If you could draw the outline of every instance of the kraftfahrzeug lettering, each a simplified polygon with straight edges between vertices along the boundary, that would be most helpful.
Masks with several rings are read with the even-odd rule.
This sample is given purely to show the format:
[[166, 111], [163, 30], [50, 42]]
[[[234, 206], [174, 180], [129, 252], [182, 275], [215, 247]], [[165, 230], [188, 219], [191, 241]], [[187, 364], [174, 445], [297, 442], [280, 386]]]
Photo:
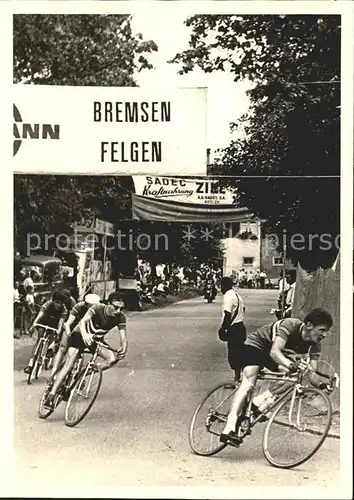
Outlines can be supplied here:
[[[105, 123], [145, 123], [148, 125], [159, 122], [171, 122], [171, 101], [165, 101], [138, 102], [126, 101], [106, 101], [102, 102], [94, 100], [93, 111], [94, 122]], [[162, 162], [162, 156], [163, 154], [161, 141], [133, 141], [129, 142], [116, 140], [118, 141], [101, 141], [101, 162], [120, 162], [124, 163], [137, 162], [155, 163]]]

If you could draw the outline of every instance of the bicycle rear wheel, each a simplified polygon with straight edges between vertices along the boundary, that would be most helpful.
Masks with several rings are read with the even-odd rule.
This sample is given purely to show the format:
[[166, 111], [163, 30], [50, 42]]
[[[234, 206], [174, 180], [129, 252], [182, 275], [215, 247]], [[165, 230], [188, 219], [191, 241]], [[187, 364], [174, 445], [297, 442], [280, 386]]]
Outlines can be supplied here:
[[228, 445], [220, 442], [220, 436], [221, 432], [224, 427], [230, 407], [232, 396], [237, 387], [236, 383], [230, 382], [228, 383], [221, 383], [208, 392], [197, 407], [190, 421], [189, 434], [189, 444], [194, 453], [203, 456], [210, 456], [215, 454], [224, 449]]
[[102, 371], [98, 366], [95, 365], [91, 366], [87, 366], [77, 379], [72, 387], [65, 411], [64, 421], [67, 426], [72, 427], [76, 425], [83, 420], [90, 410], [97, 396], [101, 386], [102, 378]]
[[293, 394], [279, 405], [271, 416], [264, 431], [263, 442], [263, 451], [266, 458], [273, 466], [280, 468], [292, 468], [302, 464], [313, 456], [324, 442], [330, 428], [332, 419], [332, 406], [327, 394], [316, 388], [303, 388], [295, 397], [292, 404]]

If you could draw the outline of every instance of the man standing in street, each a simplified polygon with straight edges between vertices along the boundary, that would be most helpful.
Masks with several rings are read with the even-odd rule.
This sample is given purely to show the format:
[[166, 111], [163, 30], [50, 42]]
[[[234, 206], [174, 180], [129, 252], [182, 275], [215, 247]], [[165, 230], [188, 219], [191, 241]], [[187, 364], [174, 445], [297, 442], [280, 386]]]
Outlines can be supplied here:
[[223, 295], [223, 306], [222, 310], [223, 314], [223, 320], [218, 333], [220, 339], [227, 342], [228, 352], [228, 359], [231, 369], [235, 371], [235, 380], [239, 380], [240, 378], [242, 362], [242, 351], [244, 342], [246, 338], [246, 330], [244, 324], [244, 317], [245, 309], [243, 300], [234, 288], [233, 280], [229, 277], [223, 277], [221, 281], [221, 291]]

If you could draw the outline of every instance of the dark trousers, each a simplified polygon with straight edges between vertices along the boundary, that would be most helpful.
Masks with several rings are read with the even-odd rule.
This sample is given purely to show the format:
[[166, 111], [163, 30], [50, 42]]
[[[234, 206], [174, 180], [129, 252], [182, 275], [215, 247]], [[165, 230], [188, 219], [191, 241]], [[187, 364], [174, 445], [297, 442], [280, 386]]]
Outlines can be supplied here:
[[234, 324], [229, 327], [227, 334], [228, 360], [231, 369], [236, 370], [240, 370], [242, 365], [242, 353], [244, 342], [246, 338], [246, 329], [242, 321]]

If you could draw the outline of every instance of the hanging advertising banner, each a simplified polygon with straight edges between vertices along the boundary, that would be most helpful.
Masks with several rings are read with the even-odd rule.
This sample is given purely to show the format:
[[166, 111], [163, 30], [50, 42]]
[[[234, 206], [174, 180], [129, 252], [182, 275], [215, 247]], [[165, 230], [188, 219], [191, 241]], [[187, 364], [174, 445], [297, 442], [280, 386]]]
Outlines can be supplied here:
[[207, 90], [202, 88], [160, 89], [145, 89], [137, 87], [82, 87], [48, 86], [18, 84], [12, 86], [13, 100], [13, 170], [18, 173], [112, 174], [117, 175], [143, 174], [147, 172], [158, 175], [172, 175], [180, 173], [182, 169], [189, 175], [206, 175], [206, 120]]
[[218, 180], [204, 177], [195, 179], [164, 176], [133, 176], [135, 188], [135, 194], [141, 196], [167, 201], [196, 204], [201, 205], [232, 205], [236, 200], [236, 190], [222, 186]]
[[141, 219], [157, 221], [202, 222], [214, 221], [219, 222], [236, 222], [252, 215], [247, 208], [238, 206], [236, 189], [229, 188], [222, 186], [218, 180], [204, 177], [200, 178], [185, 178], [164, 176], [133, 176], [136, 194], [132, 194], [132, 213], [133, 219]]

